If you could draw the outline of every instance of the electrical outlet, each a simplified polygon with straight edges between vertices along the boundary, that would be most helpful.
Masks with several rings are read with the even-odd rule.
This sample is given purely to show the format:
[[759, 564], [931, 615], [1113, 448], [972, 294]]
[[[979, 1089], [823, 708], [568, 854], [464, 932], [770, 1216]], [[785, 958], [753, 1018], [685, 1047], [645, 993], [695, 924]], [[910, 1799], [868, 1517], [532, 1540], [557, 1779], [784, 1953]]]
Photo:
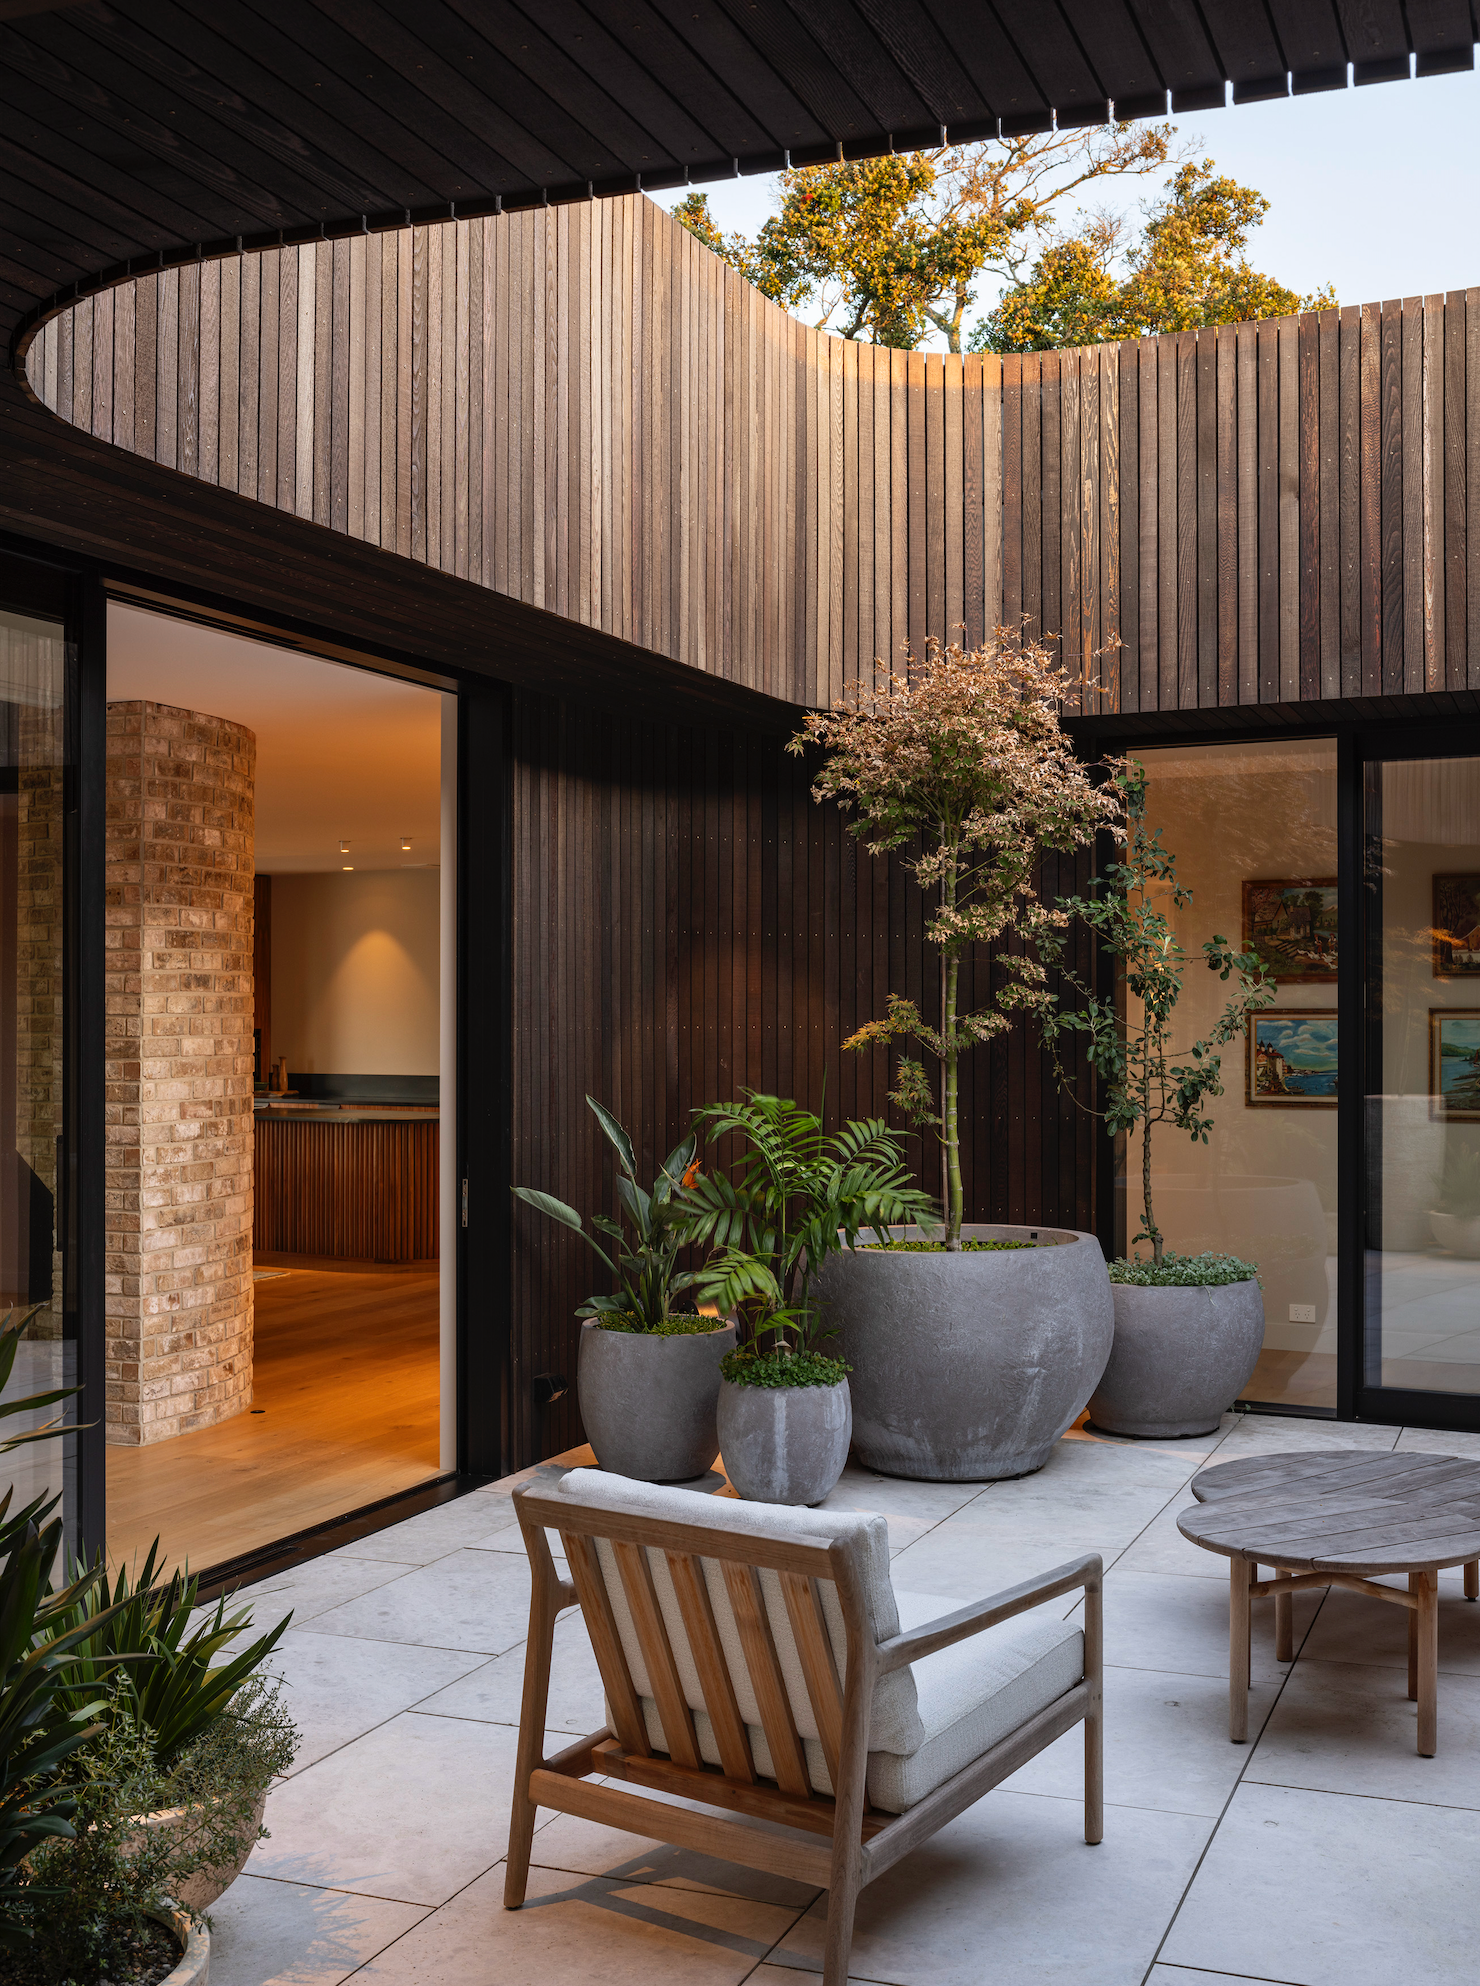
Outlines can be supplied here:
[[1289, 1321], [1312, 1324], [1316, 1323], [1316, 1305], [1293, 1303], [1289, 1307]]

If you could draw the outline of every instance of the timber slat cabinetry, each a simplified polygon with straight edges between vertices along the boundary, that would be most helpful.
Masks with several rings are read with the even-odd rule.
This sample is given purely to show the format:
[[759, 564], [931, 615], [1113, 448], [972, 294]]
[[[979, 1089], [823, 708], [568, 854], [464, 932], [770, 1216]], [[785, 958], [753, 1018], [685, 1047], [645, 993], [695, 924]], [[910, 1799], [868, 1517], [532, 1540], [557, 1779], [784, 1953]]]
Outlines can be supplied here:
[[257, 1114], [255, 1131], [255, 1209], [253, 1244], [257, 1252], [302, 1254], [381, 1262], [430, 1261], [438, 1256], [438, 1120], [431, 1112], [425, 1120], [356, 1120], [346, 1117], [294, 1118]]

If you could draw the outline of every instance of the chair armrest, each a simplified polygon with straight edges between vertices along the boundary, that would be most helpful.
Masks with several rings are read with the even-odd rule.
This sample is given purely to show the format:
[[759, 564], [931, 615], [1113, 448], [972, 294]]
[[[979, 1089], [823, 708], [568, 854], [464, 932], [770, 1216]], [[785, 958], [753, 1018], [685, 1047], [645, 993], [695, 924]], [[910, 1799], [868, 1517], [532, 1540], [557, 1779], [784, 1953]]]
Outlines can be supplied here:
[[1047, 1573], [1021, 1583], [877, 1645], [877, 1674], [881, 1677], [1076, 1588], [1099, 1589], [1104, 1568], [1100, 1554], [1090, 1554], [1064, 1564]]

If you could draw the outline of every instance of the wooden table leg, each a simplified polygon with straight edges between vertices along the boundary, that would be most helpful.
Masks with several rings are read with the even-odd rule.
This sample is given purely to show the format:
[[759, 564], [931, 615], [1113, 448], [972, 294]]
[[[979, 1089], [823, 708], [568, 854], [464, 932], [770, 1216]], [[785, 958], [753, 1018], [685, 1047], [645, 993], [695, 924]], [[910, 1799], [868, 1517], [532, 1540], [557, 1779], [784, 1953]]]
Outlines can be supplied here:
[[[1407, 1613], [1408, 1635], [1408, 1696], [1411, 1701], [1416, 1701], [1418, 1696], [1419, 1647], [1419, 1616], [1417, 1610], [1411, 1608]], [[1419, 1594], [1421, 1574], [1411, 1573], [1408, 1577], [1409, 1594], [1415, 1595]]]
[[[1277, 1661], [1285, 1663], [1293, 1662], [1293, 1596], [1289, 1590], [1275, 1592], [1275, 1652]], [[1280, 1568], [1272, 1568], [1274, 1578], [1280, 1577]]]
[[1247, 1742], [1249, 1680], [1250, 1676], [1251, 1587], [1258, 1568], [1245, 1559], [1235, 1557], [1230, 1562], [1229, 1666], [1229, 1732], [1231, 1743]]
[[1418, 1724], [1417, 1747], [1419, 1755], [1429, 1757], [1435, 1756], [1437, 1741], [1437, 1666], [1438, 1576], [1435, 1570], [1414, 1575], [1420, 1603], [1418, 1610], [1410, 1616], [1417, 1625], [1417, 1682]]
[[1463, 1570], [1463, 1584], [1464, 1598], [1469, 1601], [1480, 1599], [1480, 1560], [1472, 1560], [1465, 1564]]

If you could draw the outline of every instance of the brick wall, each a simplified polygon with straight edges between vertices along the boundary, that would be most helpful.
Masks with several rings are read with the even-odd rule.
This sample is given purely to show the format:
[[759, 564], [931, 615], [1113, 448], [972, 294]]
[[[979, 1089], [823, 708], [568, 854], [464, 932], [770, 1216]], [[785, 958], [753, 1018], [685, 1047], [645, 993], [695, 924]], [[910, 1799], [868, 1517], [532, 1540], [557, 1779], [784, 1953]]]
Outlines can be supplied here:
[[111, 704], [108, 715], [107, 1316], [107, 1437], [116, 1444], [152, 1443], [226, 1419], [250, 1405], [252, 1385], [252, 1006], [255, 737], [227, 720], [144, 701]]

